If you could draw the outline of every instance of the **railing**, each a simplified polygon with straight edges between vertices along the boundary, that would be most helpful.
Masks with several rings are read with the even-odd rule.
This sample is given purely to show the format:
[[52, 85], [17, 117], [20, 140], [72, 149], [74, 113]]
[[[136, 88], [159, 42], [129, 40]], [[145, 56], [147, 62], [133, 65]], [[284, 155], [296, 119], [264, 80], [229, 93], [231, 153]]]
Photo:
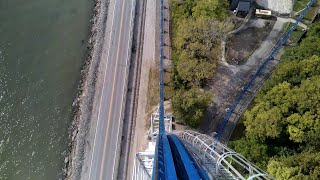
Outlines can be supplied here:
[[149, 154], [139, 153], [135, 155], [137, 156], [136, 157], [134, 163], [134, 169], [132, 177], [132, 180], [150, 180], [151, 178], [152, 171], [153, 165], [153, 158], [154, 154]]
[[203, 160], [206, 159], [210, 162], [215, 166], [214, 171], [210, 170], [209, 171], [214, 178], [220, 177], [222, 179], [240, 179], [245, 180], [256, 179], [265, 180], [272, 179], [269, 175], [254, 165], [252, 164], [241, 155], [230, 149], [218, 141], [211, 137], [207, 135], [192, 131], [182, 131], [180, 132], [176, 132], [175, 134], [180, 137], [184, 144], [189, 145], [189, 149], [191, 152], [197, 150], [199, 152], [195, 154], [201, 154]]

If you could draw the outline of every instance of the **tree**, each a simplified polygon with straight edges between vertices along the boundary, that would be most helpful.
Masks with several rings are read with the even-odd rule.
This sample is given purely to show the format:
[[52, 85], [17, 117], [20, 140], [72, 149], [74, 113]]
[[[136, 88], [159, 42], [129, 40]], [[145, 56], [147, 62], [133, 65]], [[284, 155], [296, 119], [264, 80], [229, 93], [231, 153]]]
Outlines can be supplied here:
[[270, 90], [267, 94], [257, 101], [254, 107], [249, 111], [245, 112], [245, 119], [244, 123], [246, 127], [246, 135], [251, 138], [259, 139], [274, 138], [278, 138], [283, 131], [285, 126], [285, 119], [284, 121], [285, 116], [288, 112], [291, 107], [289, 93], [290, 93], [291, 85], [285, 82], [276, 86]]
[[305, 151], [307, 152], [303, 152], [300, 154], [296, 154], [291, 156], [281, 157], [275, 158], [270, 161], [268, 165], [268, 170], [269, 174], [279, 180], [291, 180], [312, 179], [320, 179], [320, 153], [318, 152], [313, 152]]
[[227, 16], [227, 12], [228, 2], [225, 0], [197, 0], [197, 1], [196, 5], [192, 8], [192, 16], [196, 18], [205, 16], [208, 17], [220, 20], [224, 20]]
[[199, 125], [203, 118], [206, 110], [212, 101], [213, 95], [211, 92], [207, 92], [203, 91], [196, 87], [193, 87], [189, 90], [178, 90], [175, 94], [172, 99], [172, 105], [174, 116], [179, 120], [181, 120], [191, 127], [196, 127]]
[[267, 81], [261, 90], [258, 94], [257, 99], [258, 99], [265, 94], [272, 88], [276, 85], [285, 81], [293, 85], [293, 86], [298, 85], [300, 85], [302, 81], [308, 78], [318, 75], [320, 75], [320, 57], [318, 56], [312, 56], [312, 57], [299, 61], [293, 63], [292, 61], [285, 61], [280, 64], [276, 71], [272, 74], [271, 78]]
[[292, 47], [294, 48], [288, 48], [282, 58], [282, 60], [286, 60], [284, 61], [290, 60], [288, 61], [297, 60], [301, 60], [309, 58], [314, 55], [320, 56], [320, 38], [312, 36], [311, 36], [302, 40], [302, 41], [298, 48]]
[[171, 0], [172, 10], [171, 16], [172, 22], [172, 51], [173, 69], [172, 86], [176, 92], [172, 99], [172, 105], [175, 117], [183, 121], [188, 125], [194, 127], [198, 126], [203, 117], [206, 110], [212, 100], [212, 93], [200, 90], [200, 88], [205, 79], [212, 78], [214, 75], [219, 56], [221, 52], [220, 43], [221, 37], [228, 31], [232, 29], [233, 25], [227, 17], [227, 6], [228, 4], [226, 0]]
[[179, 22], [183, 19], [186, 19], [191, 16], [192, 16], [192, 8], [195, 6], [196, 2], [195, 0], [172, 0], [171, 2], [172, 12], [171, 10], [172, 14], [171, 12], [172, 16], [171, 18], [173, 21], [175, 25], [177, 23], [175, 22]]
[[303, 81], [300, 87], [297, 87], [292, 90], [292, 98], [294, 105], [293, 114], [287, 114], [290, 116], [285, 120], [288, 124], [288, 131], [290, 135], [290, 139], [296, 142], [307, 142], [314, 145], [320, 145], [320, 76], [315, 76], [310, 79]]
[[315, 37], [316, 37], [320, 38], [320, 23], [316, 23], [312, 24], [311, 28], [308, 30], [307, 35], [307, 36], [312, 37], [310, 36]]
[[[246, 112], [244, 116], [244, 124], [246, 127], [246, 138], [234, 142], [236, 150], [248, 157], [254, 162], [256, 159], [258, 164], [264, 163], [269, 160], [268, 167], [268, 172], [277, 179], [320, 179], [320, 154], [319, 150], [320, 146], [320, 56], [320, 34], [320, 23], [312, 26], [308, 32], [306, 37], [298, 47], [287, 49], [278, 67], [258, 93], [255, 99], [251, 109]], [[261, 153], [249, 154], [257, 148]], [[267, 152], [262, 150], [264, 146], [267, 146]], [[261, 160], [257, 159], [261, 155]], [[309, 150], [301, 152], [305, 149]]]
[[177, 72], [182, 79], [190, 82], [194, 84], [199, 84], [200, 81], [213, 77], [220, 52], [220, 38], [222, 37], [224, 30], [225, 32], [229, 25], [208, 18], [200, 17], [197, 20], [193, 18], [185, 19], [180, 22], [175, 35], [173, 39], [173, 46], [175, 50], [173, 59], [175, 62]]
[[302, 81], [301, 85], [292, 88], [290, 83], [284, 82], [274, 87], [265, 95], [256, 101], [256, 105], [251, 110], [246, 112], [245, 115], [246, 120], [244, 123], [246, 127], [247, 136], [254, 138], [264, 139], [269, 138], [279, 138], [281, 134], [288, 134], [290, 140], [301, 143], [302, 142], [306, 142], [317, 145], [320, 144], [320, 90], [320, 76], [315, 76], [309, 79]]
[[180, 55], [179, 62], [177, 65], [177, 70], [181, 78], [190, 82], [191, 82], [196, 85], [200, 85], [201, 81], [205, 79], [213, 77], [215, 71], [216, 65], [202, 60], [198, 60], [194, 58], [188, 57], [187, 53], [183, 53]]
[[267, 145], [256, 140], [243, 137], [244, 138], [238, 139], [240, 140], [233, 141], [227, 145], [231, 148], [242, 155], [252, 163], [253, 163], [259, 167], [265, 169], [266, 169], [268, 162], [269, 157], [268, 154], [268, 147]]

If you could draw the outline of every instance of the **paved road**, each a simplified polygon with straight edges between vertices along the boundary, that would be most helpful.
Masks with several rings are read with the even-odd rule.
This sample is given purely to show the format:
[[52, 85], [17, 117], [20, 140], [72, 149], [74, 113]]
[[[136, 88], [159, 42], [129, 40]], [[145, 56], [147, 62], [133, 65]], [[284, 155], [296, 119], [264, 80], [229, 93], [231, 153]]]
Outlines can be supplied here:
[[112, 30], [110, 34], [106, 34], [106, 36], [110, 36], [109, 40], [108, 57], [104, 76], [104, 80], [98, 115], [98, 118], [95, 135], [93, 146], [91, 162], [89, 168], [89, 179], [93, 180], [112, 179], [117, 175], [117, 158], [120, 149], [121, 135], [119, 134], [121, 131], [120, 126], [123, 119], [123, 115], [127, 88], [126, 89], [131, 47], [132, 26], [134, 11], [134, 0], [114, 0], [114, 6], [109, 8], [113, 12], [113, 16], [107, 18], [112, 18], [110, 26]]

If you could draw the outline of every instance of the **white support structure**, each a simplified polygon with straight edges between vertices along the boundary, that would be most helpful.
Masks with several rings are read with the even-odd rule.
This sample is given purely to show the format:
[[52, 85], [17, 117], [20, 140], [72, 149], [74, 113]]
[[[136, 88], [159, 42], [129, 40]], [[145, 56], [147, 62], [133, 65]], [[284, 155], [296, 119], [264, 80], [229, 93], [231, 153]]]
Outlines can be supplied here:
[[[151, 116], [150, 121], [151, 125], [150, 126], [148, 137], [150, 139], [148, 143], [148, 147], [145, 151], [137, 153], [135, 159], [132, 180], [147, 180], [151, 179], [153, 167], [155, 150], [156, 140], [158, 134], [159, 126], [159, 109], [157, 109]], [[167, 114], [164, 118], [165, 126], [165, 131], [171, 133], [172, 131], [172, 116], [171, 114]]]
[[253, 180], [251, 179], [267, 180], [272, 179], [267, 174], [244, 158], [243, 156], [228, 148], [224, 145], [209, 136], [192, 131], [182, 131], [174, 133], [179, 136], [190, 152], [192, 152], [195, 157], [203, 167], [205, 167], [212, 177], [216, 179], [230, 179]]
[[150, 142], [148, 143], [148, 147], [145, 151], [137, 153], [135, 158], [134, 165], [134, 170], [132, 178], [132, 180], [147, 180], [151, 179], [152, 175], [154, 159], [155, 147], [155, 142]]
[[[159, 126], [159, 109], [158, 109], [151, 115], [150, 122], [150, 127], [148, 137], [152, 140], [150, 141], [155, 142], [158, 134]], [[172, 133], [172, 115], [170, 114], [166, 114], [164, 118], [165, 128], [166, 132]]]
[[[190, 153], [203, 169], [206, 170], [211, 179], [216, 179], [253, 180], [267, 180], [272, 179], [263, 171], [246, 160], [243, 156], [230, 149], [221, 143], [207, 135], [188, 130], [189, 131], [174, 132], [182, 141]], [[159, 118], [158, 110], [150, 116], [151, 126], [149, 132], [149, 138], [148, 147], [145, 151], [137, 153], [134, 164], [134, 170], [132, 180], [140, 180], [151, 179], [153, 167], [156, 141], [156, 138], [158, 134]], [[172, 115], [165, 115], [165, 127], [167, 132], [172, 132]]]

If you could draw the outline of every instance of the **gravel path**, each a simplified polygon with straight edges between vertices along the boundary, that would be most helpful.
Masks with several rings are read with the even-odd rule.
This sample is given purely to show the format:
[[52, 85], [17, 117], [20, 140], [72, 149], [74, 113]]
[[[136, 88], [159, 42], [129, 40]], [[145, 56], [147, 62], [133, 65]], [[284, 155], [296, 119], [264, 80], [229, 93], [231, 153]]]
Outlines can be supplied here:
[[156, 58], [156, 22], [158, 22], [156, 19], [156, 1], [149, 1], [147, 0], [146, 3], [145, 22], [143, 42], [143, 48], [141, 66], [140, 82], [138, 95], [138, 99], [137, 114], [135, 120], [133, 143], [131, 149], [129, 160], [128, 171], [128, 177], [130, 177], [133, 169], [133, 164], [136, 153], [143, 150], [147, 145], [147, 138], [146, 121], [145, 123], [146, 116], [146, 112], [147, 98], [149, 77], [149, 73], [152, 66], [154, 66]]

